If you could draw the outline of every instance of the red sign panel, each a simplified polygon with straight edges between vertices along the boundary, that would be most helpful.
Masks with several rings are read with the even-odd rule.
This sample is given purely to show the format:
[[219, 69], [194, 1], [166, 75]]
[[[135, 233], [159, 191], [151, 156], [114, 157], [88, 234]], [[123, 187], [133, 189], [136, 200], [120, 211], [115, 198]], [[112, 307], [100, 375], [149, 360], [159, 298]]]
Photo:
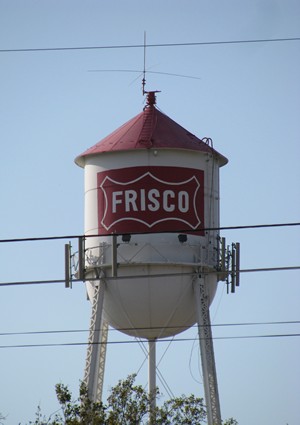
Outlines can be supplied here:
[[98, 222], [99, 234], [150, 233], [174, 231], [183, 232], [196, 231], [203, 236], [204, 220], [204, 172], [200, 170], [177, 167], [166, 167], [150, 166], [148, 167], [135, 167], [112, 170], [98, 173]]

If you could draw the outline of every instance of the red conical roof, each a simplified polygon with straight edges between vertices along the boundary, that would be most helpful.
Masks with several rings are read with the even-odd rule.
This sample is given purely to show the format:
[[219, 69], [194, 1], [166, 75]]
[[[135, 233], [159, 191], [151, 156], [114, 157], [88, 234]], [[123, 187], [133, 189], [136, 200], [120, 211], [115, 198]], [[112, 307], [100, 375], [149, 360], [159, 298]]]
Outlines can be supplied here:
[[225, 157], [216, 151], [206, 142], [208, 139], [201, 140], [182, 127], [166, 115], [159, 111], [154, 105], [155, 101], [153, 103], [148, 97], [148, 106], [139, 114], [124, 124], [112, 133], [77, 157], [75, 161], [79, 166], [84, 167], [85, 161], [85, 157], [115, 151], [125, 151], [137, 149], [177, 149], [190, 150], [213, 153], [218, 157], [221, 166], [225, 165], [228, 161]]

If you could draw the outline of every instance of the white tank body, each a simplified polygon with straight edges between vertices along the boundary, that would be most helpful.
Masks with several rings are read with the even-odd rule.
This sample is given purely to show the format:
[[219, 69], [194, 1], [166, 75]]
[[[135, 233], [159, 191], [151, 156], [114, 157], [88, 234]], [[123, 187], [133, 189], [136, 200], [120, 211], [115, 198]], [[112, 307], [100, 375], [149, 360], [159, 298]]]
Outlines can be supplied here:
[[[193, 287], [194, 278], [200, 273], [205, 273], [211, 303], [214, 297], [217, 286], [218, 244], [218, 230], [201, 230], [219, 228], [219, 167], [228, 162], [225, 158], [212, 149], [196, 150], [173, 147], [162, 147], [153, 145], [137, 149], [100, 151], [78, 157], [77, 163], [85, 169], [85, 220], [86, 278], [88, 295], [91, 300], [98, 280], [88, 280], [100, 276], [105, 284], [104, 311], [105, 317], [111, 326], [129, 335], [147, 338], [162, 338], [174, 335], [192, 326], [196, 321]], [[112, 277], [112, 233], [117, 234], [117, 278]], [[186, 240], [179, 241], [179, 235], [186, 235]], [[178, 211], [177, 219], [172, 217], [174, 211]], [[118, 209], [123, 212], [118, 215]], [[127, 241], [122, 235], [127, 235]], [[115, 213], [116, 219], [111, 218]]]

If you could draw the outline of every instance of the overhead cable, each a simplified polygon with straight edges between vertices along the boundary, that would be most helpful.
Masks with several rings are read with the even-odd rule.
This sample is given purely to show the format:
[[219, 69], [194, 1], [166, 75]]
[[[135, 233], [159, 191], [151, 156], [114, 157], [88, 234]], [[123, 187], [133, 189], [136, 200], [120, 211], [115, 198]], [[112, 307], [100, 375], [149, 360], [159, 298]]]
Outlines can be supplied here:
[[[211, 324], [211, 327], [223, 327], [246, 326], [252, 326], [281, 325], [296, 324], [300, 324], [300, 320], [295, 320], [291, 321], [279, 321], [257, 322], [247, 322], [227, 323]], [[73, 329], [69, 330], [59, 330], [37, 331], [11, 332], [1, 332], [0, 336], [9, 336], [32, 335], [46, 335], [51, 334], [74, 333], [84, 333], [90, 331], [87, 329]], [[132, 330], [132, 328], [120, 328], [116, 329], [112, 328], [108, 328], [110, 332], [115, 331], [119, 332], [120, 331], [125, 331]], [[176, 326], [164, 326], [164, 329], [170, 329], [174, 328], [178, 329], [179, 328], [186, 329], [186, 327], [181, 325]], [[135, 327], [134, 330], [141, 330], [150, 329], [145, 327]], [[160, 329], [160, 327], [151, 327], [152, 331], [154, 329]], [[198, 328], [198, 325], [194, 325], [189, 328]], [[95, 329], [95, 331], [99, 331], [99, 329]]]
[[[5, 345], [1, 345], [0, 349], [17, 348], [26, 348], [49, 347], [55, 347], [78, 346], [86, 346], [90, 344], [87, 342], [73, 342], [69, 343], [53, 343], [31, 344]], [[214, 340], [224, 340], [247, 339], [275, 338], [300, 337], [300, 333], [294, 333], [290, 334], [274, 334], [252, 335], [230, 336], [221, 336], [211, 338]], [[179, 342], [194, 341], [195, 338], [165, 338], [163, 339], [145, 340], [145, 342], [154, 341], [158, 343], [169, 342]], [[104, 344], [108, 345], [125, 344], [136, 344], [140, 342], [136, 340], [122, 340], [120, 341], [116, 341], [98, 342], [92, 344], [99, 345]]]
[[[105, 281], [115, 280], [134, 279], [138, 279], [146, 277], [150, 279], [154, 278], [158, 278], [182, 276], [193, 276], [198, 273], [194, 272], [190, 272], [182, 273], [184, 272], [174, 273], [166, 273], [146, 275], [129, 275], [114, 277], [105, 277]], [[0, 287], [3, 286], [36, 285], [53, 284], [58, 284], [65, 283], [65, 279], [50, 279], [48, 280], [22, 281], [6, 282], [0, 282]], [[239, 270], [240, 273], [267, 272], [290, 271], [300, 270], [300, 265], [298, 266], [292, 266], [272, 267], [264, 268], [242, 269]], [[228, 274], [230, 272], [226, 271], [222, 272], [222, 270], [215, 270], [211, 271], [205, 271], [204, 274], [213, 274], [224, 273]], [[87, 280], [90, 282], [95, 281], [99, 281], [99, 278], [89, 278], [85, 280]], [[72, 283], [77, 283], [82, 282], [82, 280], [76, 279], [72, 279]], [[195, 268], [198, 266], [195, 264]]]
[[[288, 223], [281, 223], [261, 224], [230, 226], [213, 227], [201, 228], [196, 230], [188, 229], [178, 229], [174, 231], [158, 232], [151, 232], [151, 234], [160, 233], [190, 233], [202, 231], [240, 230], [249, 229], [271, 228], [282, 227], [289, 227], [300, 226], [300, 222], [290, 222]], [[77, 239], [81, 237], [87, 238], [91, 238], [105, 236], [110, 236], [108, 235], [101, 235], [97, 234], [85, 235], [79, 234], [81, 235], [72, 235], [50, 236], [34, 237], [18, 238], [0, 239], [0, 243], [30, 242], [50, 240], [73, 239]], [[140, 232], [139, 234], [147, 234], [150, 232], [144, 233]]]
[[[264, 43], [271, 43], [286, 42], [299, 41], [300, 37], [283, 37], [285, 38], [262, 39], [234, 40], [220, 41], [222, 40], [212, 41], [195, 42], [175, 43], [163, 43], [147, 44], [146, 47], [148, 48], [171, 47], [184, 47], [203, 46], [220, 45], [241, 44]], [[11, 53], [34, 52], [64, 51], [97, 50], [122, 49], [128, 49], [145, 48], [145, 44], [134, 44], [128, 45], [125, 44], [121, 45], [112, 45], [90, 46], [59, 47], [31, 48], [18, 48], [0, 49], [0, 53]]]

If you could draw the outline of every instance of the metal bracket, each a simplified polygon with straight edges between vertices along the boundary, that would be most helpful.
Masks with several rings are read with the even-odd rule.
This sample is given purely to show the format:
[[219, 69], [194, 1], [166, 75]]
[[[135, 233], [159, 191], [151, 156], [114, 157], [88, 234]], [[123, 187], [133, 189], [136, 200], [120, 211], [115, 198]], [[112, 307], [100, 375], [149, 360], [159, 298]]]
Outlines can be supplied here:
[[78, 251], [72, 253], [72, 247], [71, 242], [65, 245], [65, 288], [72, 288], [72, 283], [73, 279], [79, 280], [81, 281], [85, 281], [85, 238], [86, 237], [82, 236], [78, 238]]
[[67, 244], [65, 244], [65, 288], [72, 288], [72, 280], [71, 261], [71, 249], [72, 247], [70, 242]]
[[226, 282], [227, 286], [227, 293], [229, 293], [229, 285], [230, 287], [230, 292], [233, 293], [235, 292], [235, 288], [240, 285], [240, 243], [236, 242], [226, 246], [226, 239], [223, 237], [219, 239], [219, 257], [218, 276], [219, 280]]

